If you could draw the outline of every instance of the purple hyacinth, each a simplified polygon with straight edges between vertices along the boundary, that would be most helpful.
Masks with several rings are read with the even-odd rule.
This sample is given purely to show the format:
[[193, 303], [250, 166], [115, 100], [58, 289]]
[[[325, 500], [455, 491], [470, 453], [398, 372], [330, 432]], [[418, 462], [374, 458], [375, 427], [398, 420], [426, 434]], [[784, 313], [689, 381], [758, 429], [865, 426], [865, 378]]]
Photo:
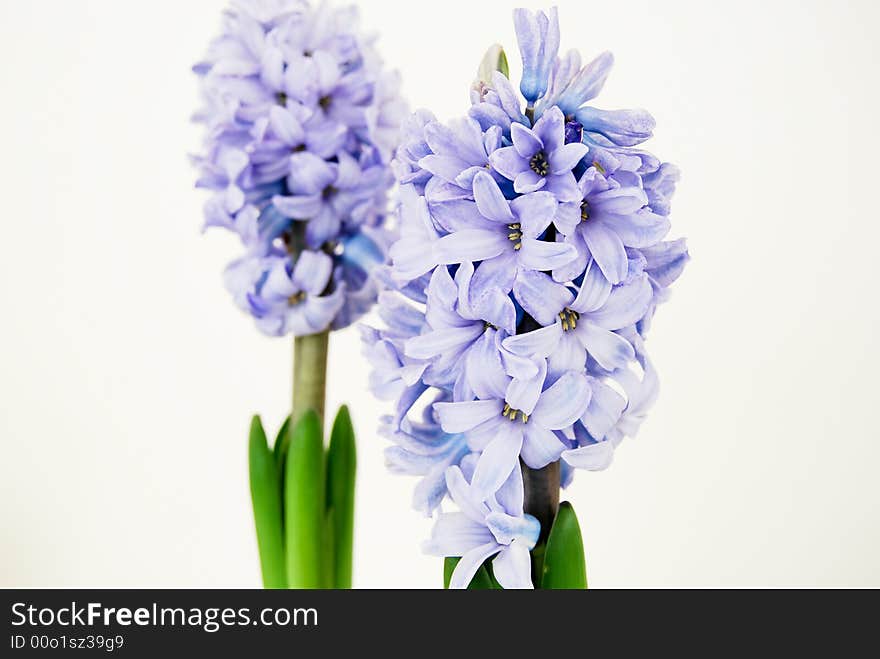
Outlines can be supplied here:
[[[385, 329], [364, 329], [365, 349], [375, 370], [370, 381], [377, 395], [395, 405], [382, 430], [395, 443], [390, 459], [395, 470], [420, 477], [418, 509], [435, 509], [446, 494], [461, 512], [440, 514], [427, 550], [438, 555], [464, 557], [453, 579], [453, 587], [465, 587], [479, 566], [496, 554], [494, 573], [504, 587], [531, 586], [528, 558], [522, 549], [533, 542], [535, 521], [523, 512], [521, 467], [537, 471], [559, 460], [564, 484], [570, 482], [573, 468], [593, 471], [608, 468], [621, 441], [636, 434], [658, 392], [658, 376], [644, 349], [646, 336], [659, 305], [665, 301], [689, 259], [685, 240], [668, 240], [670, 204], [679, 171], [639, 147], [654, 132], [654, 120], [642, 110], [601, 110], [588, 105], [601, 91], [614, 59], [607, 52], [584, 66], [577, 52], [558, 57], [559, 32], [557, 15], [519, 11], [514, 15], [524, 63], [521, 97], [503, 72], [485, 70], [505, 60], [497, 46], [489, 51], [471, 95], [473, 104], [467, 116], [442, 125], [430, 112], [422, 111], [409, 120], [394, 168], [401, 186], [399, 212], [400, 238], [391, 248], [391, 267], [380, 270], [386, 290], [379, 303]], [[498, 513], [504, 515], [505, 532], [499, 532]], [[446, 485], [439, 481], [438, 470], [446, 468]]]
[[360, 37], [355, 8], [312, 7], [306, 0], [234, 0], [224, 14], [222, 34], [210, 44], [206, 58], [193, 68], [200, 78], [204, 105], [195, 119], [205, 126], [204, 147], [195, 160], [200, 172], [198, 185], [213, 194], [205, 206], [206, 227], [222, 227], [239, 235], [245, 254], [228, 268], [224, 281], [239, 306], [255, 318], [259, 328], [268, 334], [301, 336], [349, 326], [370, 309], [380, 289], [373, 272], [386, 261], [391, 235], [384, 228], [393, 178], [391, 160], [406, 111], [398, 93], [398, 76], [384, 70], [370, 39]]

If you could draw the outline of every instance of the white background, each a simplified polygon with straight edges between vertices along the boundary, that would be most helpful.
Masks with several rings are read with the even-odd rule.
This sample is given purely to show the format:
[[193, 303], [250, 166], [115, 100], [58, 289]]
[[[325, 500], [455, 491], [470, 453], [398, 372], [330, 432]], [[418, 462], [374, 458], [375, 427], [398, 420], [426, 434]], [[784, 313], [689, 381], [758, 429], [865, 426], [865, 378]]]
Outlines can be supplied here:
[[[648, 341], [665, 385], [659, 403], [637, 440], [625, 444], [608, 473], [580, 475], [568, 495], [580, 513], [593, 586], [880, 586], [880, 434], [877, 429], [878, 229], [878, 3], [867, 1], [610, 2], [559, 0], [564, 47], [579, 47], [587, 57], [612, 48], [619, 62], [598, 105], [608, 108], [642, 106], [654, 111], [659, 127], [650, 148], [685, 171], [673, 212], [674, 233], [689, 236], [693, 261]], [[263, 338], [233, 306], [221, 286], [221, 270], [238, 249], [229, 236], [200, 234], [202, 195], [192, 190], [193, 172], [185, 155], [197, 146], [198, 130], [187, 122], [196, 102], [196, 82], [189, 69], [216, 30], [223, 1], [0, 1], [0, 222], [0, 443], [0, 586], [258, 586], [259, 579], [246, 476], [246, 432], [250, 414], [259, 410], [273, 428], [285, 416], [289, 396], [290, 344]], [[329, 403], [351, 402], [360, 436], [356, 585], [362, 587], [436, 587], [440, 562], [419, 552], [431, 524], [408, 508], [413, 482], [384, 472], [381, 441], [374, 433], [380, 409], [369, 396], [357, 332], [353, 329], [333, 337]], [[381, 50], [404, 73], [407, 98], [446, 119], [466, 112], [468, 86], [486, 46], [500, 40], [517, 60], [509, 2], [446, 0], [438, 3], [361, 1], [366, 25], [382, 30]]]

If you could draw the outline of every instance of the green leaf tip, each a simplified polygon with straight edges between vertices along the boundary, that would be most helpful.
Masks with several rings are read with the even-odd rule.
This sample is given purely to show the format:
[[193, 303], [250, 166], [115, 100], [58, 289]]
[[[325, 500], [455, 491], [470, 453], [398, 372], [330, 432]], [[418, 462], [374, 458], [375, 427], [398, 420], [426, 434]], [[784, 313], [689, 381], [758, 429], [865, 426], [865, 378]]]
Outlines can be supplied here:
[[339, 589], [351, 589], [352, 583], [355, 495], [357, 460], [355, 433], [348, 407], [344, 406], [339, 410], [332, 429], [330, 444], [327, 456], [327, 517], [328, 541], [332, 543], [332, 587]]
[[281, 491], [278, 472], [273, 454], [269, 448], [260, 416], [256, 416], [252, 419], [249, 437], [249, 477], [254, 516], [264, 587], [268, 589], [282, 589], [286, 587], [286, 576]]
[[564, 502], [560, 507], [549, 536], [544, 555], [541, 585], [541, 589], [556, 589], [583, 590], [588, 588], [585, 555], [580, 527], [574, 510], [570, 503]]
[[295, 589], [310, 589], [321, 588], [325, 586], [323, 560], [325, 512], [325, 460], [321, 422], [316, 412], [309, 410], [301, 418], [294, 428], [285, 464], [284, 499], [288, 587]]

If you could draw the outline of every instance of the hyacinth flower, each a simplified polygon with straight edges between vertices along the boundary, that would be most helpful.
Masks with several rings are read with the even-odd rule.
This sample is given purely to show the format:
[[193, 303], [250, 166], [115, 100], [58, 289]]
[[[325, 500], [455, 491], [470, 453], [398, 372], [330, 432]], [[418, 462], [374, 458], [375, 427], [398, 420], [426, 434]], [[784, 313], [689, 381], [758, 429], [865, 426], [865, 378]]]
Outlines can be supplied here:
[[586, 588], [586, 566], [580, 528], [572, 505], [560, 502], [560, 490], [571, 482], [575, 473], [607, 470], [624, 439], [634, 437], [658, 397], [659, 379], [645, 347], [653, 319], [689, 260], [686, 241], [669, 239], [671, 202], [679, 171], [641, 148], [656, 128], [653, 118], [644, 110], [606, 110], [594, 106], [614, 61], [607, 52], [584, 65], [578, 52], [560, 54], [558, 13], [517, 10], [513, 16], [524, 66], [519, 88], [511, 81], [507, 57], [500, 45], [490, 48], [470, 89], [472, 105], [465, 116], [443, 124], [425, 109], [406, 120], [393, 168], [401, 187], [398, 211], [400, 237], [390, 246], [391, 267], [382, 269], [380, 311], [385, 327], [363, 328], [364, 351], [374, 368], [370, 384], [377, 396], [393, 404], [393, 414], [384, 418], [382, 435], [394, 443], [387, 455], [391, 470], [418, 478], [416, 508], [437, 518], [427, 551], [446, 558], [447, 583], [452, 588]]
[[305, 0], [233, 0], [223, 16], [222, 31], [194, 69], [199, 78], [204, 103], [196, 118], [206, 129], [202, 150], [194, 159], [199, 172], [198, 186], [211, 192], [205, 207], [205, 226], [229, 230], [241, 240], [242, 252], [225, 271], [224, 282], [237, 306], [252, 317], [258, 329], [269, 337], [294, 337], [294, 377], [291, 415], [270, 447], [259, 416], [253, 420], [250, 438], [250, 479], [264, 585], [268, 588], [351, 588], [355, 455], [354, 434], [346, 407], [339, 411], [327, 449], [323, 439], [326, 371], [330, 332], [350, 326], [372, 308], [382, 287], [377, 270], [387, 262], [392, 233], [386, 226], [393, 176], [391, 162], [406, 108], [399, 96], [397, 75], [385, 69], [370, 39], [359, 34], [355, 8], [314, 7]]

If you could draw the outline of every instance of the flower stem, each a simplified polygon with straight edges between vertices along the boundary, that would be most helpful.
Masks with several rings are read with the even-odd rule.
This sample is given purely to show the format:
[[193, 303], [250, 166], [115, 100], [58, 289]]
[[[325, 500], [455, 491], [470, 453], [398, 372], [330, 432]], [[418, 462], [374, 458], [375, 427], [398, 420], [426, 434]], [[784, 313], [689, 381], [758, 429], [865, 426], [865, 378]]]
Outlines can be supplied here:
[[546, 543], [558, 512], [560, 501], [561, 477], [561, 467], [558, 461], [540, 470], [534, 470], [522, 463], [524, 491], [524, 511], [539, 520], [541, 527], [541, 531], [538, 543], [532, 553], [532, 578], [536, 588], [540, 588], [543, 572], [543, 560]]
[[325, 408], [327, 360], [329, 343], [329, 332], [324, 332], [320, 334], [296, 338], [294, 349], [292, 425], [295, 426], [305, 413], [311, 410], [316, 412], [323, 428]]

